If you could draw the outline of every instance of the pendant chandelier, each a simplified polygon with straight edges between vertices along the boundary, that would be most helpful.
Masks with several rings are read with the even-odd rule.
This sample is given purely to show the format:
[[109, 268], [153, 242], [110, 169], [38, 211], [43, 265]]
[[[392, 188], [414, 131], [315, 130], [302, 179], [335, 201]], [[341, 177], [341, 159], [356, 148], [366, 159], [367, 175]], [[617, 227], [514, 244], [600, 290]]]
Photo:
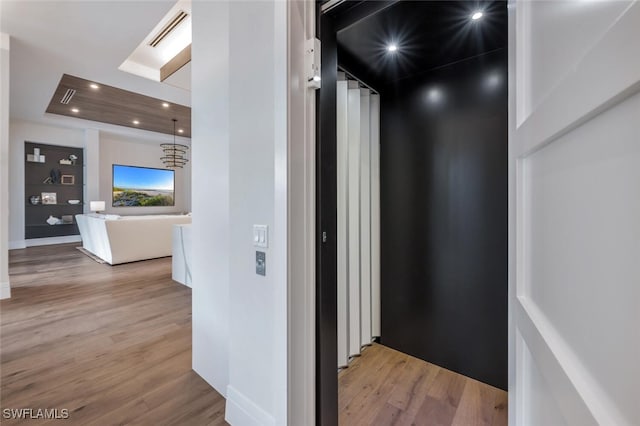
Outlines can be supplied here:
[[173, 118], [173, 143], [163, 143], [160, 145], [163, 151], [163, 156], [160, 158], [166, 168], [174, 169], [177, 168], [183, 168], [185, 164], [189, 161], [186, 157], [186, 154], [189, 148], [187, 145], [176, 143], [176, 125], [177, 119]]

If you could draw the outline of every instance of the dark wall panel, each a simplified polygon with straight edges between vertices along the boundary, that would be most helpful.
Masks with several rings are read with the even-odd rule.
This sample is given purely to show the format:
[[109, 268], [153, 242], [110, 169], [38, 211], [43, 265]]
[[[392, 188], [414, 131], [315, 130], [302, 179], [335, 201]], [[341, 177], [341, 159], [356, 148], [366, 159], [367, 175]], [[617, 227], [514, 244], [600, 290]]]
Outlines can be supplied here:
[[409, 79], [397, 81], [383, 90], [381, 121], [381, 167], [382, 343], [446, 368], [453, 370], [503, 389], [507, 388], [507, 240], [508, 236], [507, 103], [507, 51], [502, 50]]

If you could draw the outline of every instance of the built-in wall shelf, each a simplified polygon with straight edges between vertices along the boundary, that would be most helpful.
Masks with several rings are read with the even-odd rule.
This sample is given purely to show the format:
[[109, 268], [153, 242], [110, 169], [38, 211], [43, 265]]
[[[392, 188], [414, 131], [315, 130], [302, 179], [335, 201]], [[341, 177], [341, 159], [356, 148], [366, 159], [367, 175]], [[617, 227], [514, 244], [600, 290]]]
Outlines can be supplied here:
[[[80, 168], [84, 166], [83, 164], [60, 164], [56, 162], [51, 161], [51, 162], [47, 160], [46, 162], [36, 162], [27, 160], [26, 163], [37, 166], [44, 166], [51, 167], [55, 165], [59, 168], [64, 168], [68, 167], [73, 168]], [[40, 146], [43, 144], [37, 144], [36, 145]]]
[[63, 184], [43, 183], [27, 183], [24, 185], [29, 186], [45, 186], [56, 187], [60, 187], [77, 186], [77, 184], [70, 185], [68, 184]]
[[[51, 215], [61, 220], [63, 216], [74, 216], [82, 212], [84, 207], [84, 174], [83, 149], [29, 142], [25, 142], [25, 239], [66, 236], [79, 234], [75, 219], [71, 222], [51, 225], [46, 222]], [[43, 183], [50, 176], [52, 170], [59, 170], [61, 178], [71, 179], [74, 183]], [[30, 154], [35, 154], [34, 149], [39, 149], [39, 155], [45, 156], [45, 162], [34, 162], [27, 159]], [[44, 193], [55, 193], [56, 203], [50, 204], [42, 203], [42, 197]], [[59, 164], [60, 159], [67, 159], [74, 154], [77, 158], [75, 164]], [[39, 196], [41, 201], [37, 204], [30, 204], [30, 196]], [[68, 204], [66, 200], [80, 200], [79, 204]]]
[[26, 205], [29, 207], [53, 207], [57, 206], [76, 207], [81, 207], [85, 204], [84, 203], [76, 204], [65, 203], [49, 204], [35, 204], [27, 203]]
[[26, 226], [32, 227], [36, 227], [34, 228], [41, 227], [54, 227], [69, 226], [76, 225], [76, 223], [75, 221], [71, 223], [63, 223], [51, 225], [49, 224], [30, 224]]

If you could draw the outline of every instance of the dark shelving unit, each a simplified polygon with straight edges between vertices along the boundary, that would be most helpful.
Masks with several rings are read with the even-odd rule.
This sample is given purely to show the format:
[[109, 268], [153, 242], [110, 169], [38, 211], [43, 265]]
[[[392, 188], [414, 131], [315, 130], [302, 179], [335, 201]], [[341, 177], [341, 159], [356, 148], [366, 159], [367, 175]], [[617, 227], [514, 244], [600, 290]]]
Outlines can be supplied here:
[[[83, 213], [84, 200], [83, 196], [84, 190], [84, 174], [83, 149], [29, 142], [25, 142], [25, 239], [75, 235], [79, 234], [74, 215]], [[74, 184], [50, 183], [43, 183], [50, 176], [51, 170], [60, 170], [60, 175], [73, 176]], [[73, 222], [56, 225], [49, 225], [46, 221], [50, 215], [61, 219], [64, 214], [73, 216]], [[34, 153], [34, 148], [40, 148], [40, 155], [45, 155], [45, 162], [28, 161], [28, 155]], [[56, 193], [56, 204], [42, 204], [42, 193]], [[59, 164], [60, 159], [68, 159], [71, 154], [76, 156], [75, 164]], [[40, 204], [31, 204], [29, 200], [32, 195], [41, 196]], [[80, 200], [79, 204], [69, 204], [68, 200]]]

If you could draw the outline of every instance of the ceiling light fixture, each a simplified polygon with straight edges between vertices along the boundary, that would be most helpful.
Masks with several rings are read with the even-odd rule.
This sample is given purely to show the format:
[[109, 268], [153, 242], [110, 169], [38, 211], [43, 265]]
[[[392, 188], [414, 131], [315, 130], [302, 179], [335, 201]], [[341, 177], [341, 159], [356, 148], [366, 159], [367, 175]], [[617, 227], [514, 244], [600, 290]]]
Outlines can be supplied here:
[[132, 123], [135, 125], [137, 125], [141, 123], [137, 120], [133, 120]]
[[388, 44], [387, 50], [390, 52], [395, 52], [399, 49], [398, 48], [396, 44], [390, 44], [389, 46]]
[[476, 20], [478, 20], [483, 17], [483, 12], [479, 11], [477, 11], [472, 14], [471, 19], [475, 21]]
[[77, 108], [73, 108], [70, 110], [74, 113], [78, 113], [79, 111], [79, 109]]
[[168, 108], [170, 106], [169, 103], [165, 102], [163, 102], [162, 105], [163, 107]]
[[96, 83], [91, 83], [90, 86], [90, 88], [95, 89], [99, 89], [99, 85], [95, 84]]
[[182, 129], [178, 129], [178, 133], [182, 133], [185, 131]]
[[160, 158], [166, 168], [174, 169], [177, 168], [183, 168], [185, 164], [189, 161], [186, 157], [186, 154], [189, 148], [187, 145], [179, 144], [176, 143], [176, 125], [177, 119], [173, 118], [173, 143], [162, 143], [161, 146], [164, 155]]

